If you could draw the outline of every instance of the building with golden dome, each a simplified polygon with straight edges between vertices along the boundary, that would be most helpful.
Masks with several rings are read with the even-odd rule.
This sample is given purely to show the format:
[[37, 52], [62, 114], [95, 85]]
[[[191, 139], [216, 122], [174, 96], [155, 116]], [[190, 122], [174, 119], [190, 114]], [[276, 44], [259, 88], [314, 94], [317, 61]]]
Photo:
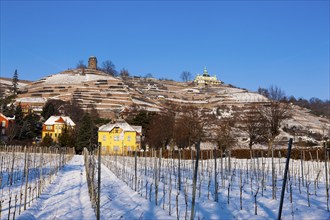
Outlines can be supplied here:
[[202, 75], [198, 74], [197, 75], [194, 81], [197, 85], [201, 85], [205, 86], [209, 85], [213, 86], [211, 85], [219, 85], [223, 83], [223, 82], [217, 79], [216, 75], [212, 76], [209, 75], [207, 70], [205, 66], [204, 69], [204, 71]]

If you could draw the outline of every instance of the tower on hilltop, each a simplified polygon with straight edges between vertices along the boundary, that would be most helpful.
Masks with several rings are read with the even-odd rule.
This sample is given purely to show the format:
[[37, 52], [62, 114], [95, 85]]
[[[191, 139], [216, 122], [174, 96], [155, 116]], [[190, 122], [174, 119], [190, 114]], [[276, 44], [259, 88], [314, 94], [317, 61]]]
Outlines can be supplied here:
[[89, 56], [88, 64], [88, 68], [91, 69], [95, 69], [96, 71], [97, 67], [97, 58], [95, 56], [91, 56], [90, 58]]

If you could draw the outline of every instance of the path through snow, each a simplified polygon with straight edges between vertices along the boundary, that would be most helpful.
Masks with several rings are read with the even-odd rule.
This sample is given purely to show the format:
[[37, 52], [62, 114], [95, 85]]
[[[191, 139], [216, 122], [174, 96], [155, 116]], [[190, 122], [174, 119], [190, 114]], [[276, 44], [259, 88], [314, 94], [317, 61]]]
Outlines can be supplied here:
[[[83, 156], [75, 155], [71, 161], [61, 170], [53, 183], [48, 187], [44, 191], [32, 206], [22, 213], [18, 218], [22, 220], [47, 219], [75, 219], [79, 220], [84, 219], [90, 220], [96, 218], [89, 197], [83, 158]], [[106, 166], [102, 165], [101, 212], [101, 219], [174, 219], [174, 216], [169, 216], [167, 212], [154, 204], [143, 198], [136, 192], [131, 189], [123, 182], [116, 177]]]
[[48, 187], [47, 187], [33, 205], [21, 214], [17, 219], [82, 219], [95, 219], [95, 214], [92, 208], [89, 197], [83, 158], [82, 156], [75, 155], [63, 168], [59, 173], [54, 182]]

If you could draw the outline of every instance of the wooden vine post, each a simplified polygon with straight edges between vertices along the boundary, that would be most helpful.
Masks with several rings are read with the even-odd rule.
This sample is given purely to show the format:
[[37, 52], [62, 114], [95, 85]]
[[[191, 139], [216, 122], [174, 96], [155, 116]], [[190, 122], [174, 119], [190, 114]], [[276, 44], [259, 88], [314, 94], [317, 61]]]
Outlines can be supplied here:
[[192, 203], [190, 219], [193, 220], [194, 218], [195, 201], [196, 193], [197, 173], [198, 175], [198, 165], [200, 154], [200, 140], [196, 143], [195, 147], [196, 146], [197, 155], [196, 156], [195, 166], [193, 180], [193, 186], [192, 199]]
[[287, 156], [285, 168], [283, 179], [282, 189], [280, 201], [280, 205], [278, 215], [278, 220], [282, 219], [281, 218], [282, 212], [283, 201], [285, 192], [286, 183], [287, 179], [287, 175], [289, 167], [289, 164], [291, 152], [292, 143], [293, 139], [291, 137], [289, 140]]

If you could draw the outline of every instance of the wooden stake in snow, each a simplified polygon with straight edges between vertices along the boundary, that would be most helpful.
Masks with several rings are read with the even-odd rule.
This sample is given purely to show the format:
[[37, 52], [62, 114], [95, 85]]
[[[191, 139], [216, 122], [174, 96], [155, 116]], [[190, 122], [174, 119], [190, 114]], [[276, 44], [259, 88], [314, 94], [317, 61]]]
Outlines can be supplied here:
[[134, 175], [135, 181], [135, 189], [133, 190], [137, 191], [137, 150], [135, 150], [134, 155], [134, 160], [135, 164], [134, 162], [135, 167], [134, 171], [135, 171]]
[[217, 202], [218, 202], [218, 192], [217, 188], [218, 190], [217, 174], [217, 158], [216, 147], [214, 147], [214, 155], [213, 153], [214, 159], [214, 188], [215, 186], [214, 191], [214, 196], [215, 194], [214, 201]]
[[325, 159], [324, 157], [325, 164], [325, 173], [326, 185], [326, 189], [327, 205], [327, 210], [329, 213], [329, 192], [328, 177], [328, 170], [327, 166], [328, 156], [328, 152], [326, 147], [326, 143], [324, 142]]
[[200, 141], [197, 142], [195, 146], [196, 146], [197, 154], [196, 156], [195, 167], [193, 179], [193, 186], [192, 201], [192, 205], [190, 219], [193, 220], [194, 218], [195, 201], [196, 193], [197, 173], [198, 175], [198, 165], [200, 154]]
[[287, 158], [286, 162], [284, 175], [283, 179], [282, 190], [280, 201], [280, 205], [278, 215], [278, 220], [282, 219], [281, 218], [283, 202], [285, 191], [287, 176], [287, 172], [288, 172], [290, 156], [291, 152], [291, 148], [293, 139], [291, 138], [290, 137], [288, 147]]
[[99, 220], [100, 218], [100, 201], [101, 193], [100, 195], [101, 191], [101, 149], [102, 147], [100, 143], [98, 145], [98, 190], [97, 195], [98, 193], [97, 200], [97, 219]]
[[179, 155], [178, 166], [178, 189], [180, 192], [181, 188], [181, 149], [178, 150]]

